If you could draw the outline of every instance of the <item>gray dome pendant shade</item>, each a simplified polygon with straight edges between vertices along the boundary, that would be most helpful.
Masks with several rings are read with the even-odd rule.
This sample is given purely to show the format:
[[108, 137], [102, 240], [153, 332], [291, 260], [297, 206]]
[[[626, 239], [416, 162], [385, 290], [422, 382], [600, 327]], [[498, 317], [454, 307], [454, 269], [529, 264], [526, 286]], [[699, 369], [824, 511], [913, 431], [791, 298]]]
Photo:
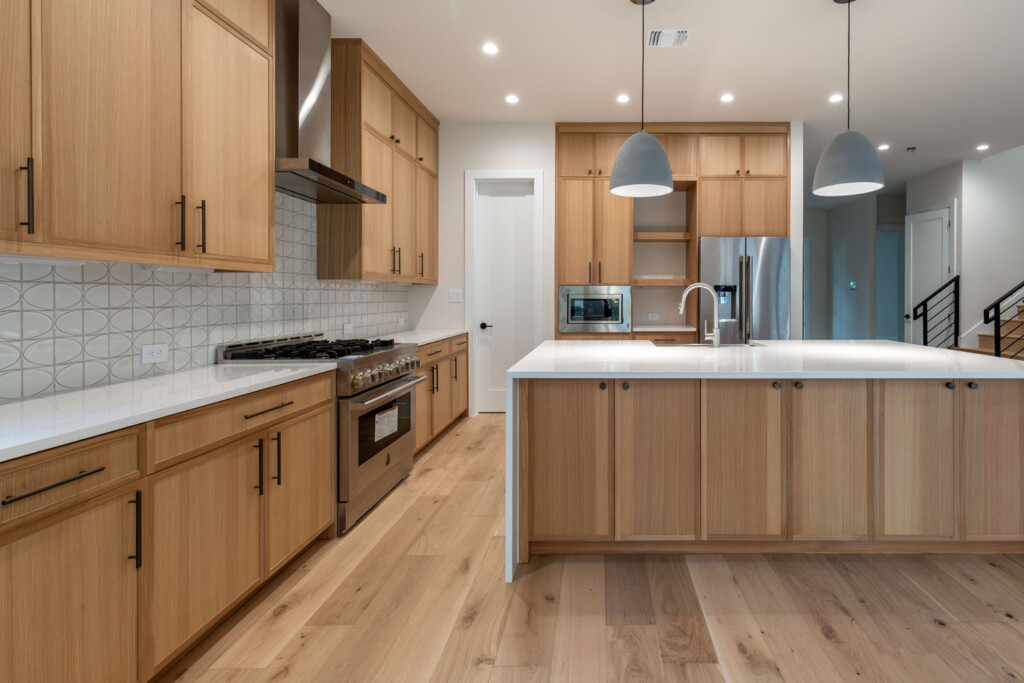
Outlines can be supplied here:
[[615, 159], [610, 180], [610, 191], [614, 194], [627, 197], [650, 197], [663, 195], [673, 192], [673, 182], [671, 166], [665, 149], [655, 137], [642, 131], [631, 136], [624, 142]]
[[645, 6], [655, 0], [631, 0], [636, 4], [641, 4], [642, 8], [641, 131], [629, 137], [618, 151], [613, 166], [609, 187], [611, 193], [619, 196], [630, 197], [652, 197], [668, 194], [674, 191], [671, 166], [665, 149], [657, 139], [644, 131], [645, 40], [646, 36]]
[[834, 138], [821, 153], [815, 172], [812, 187], [813, 195], [831, 197], [860, 195], [878, 190], [884, 187], [884, 174], [878, 153], [874, 145], [866, 136], [850, 129], [850, 52], [851, 38], [850, 5], [854, 0], [833, 0], [838, 4], [846, 4], [848, 12], [847, 118], [847, 131]]

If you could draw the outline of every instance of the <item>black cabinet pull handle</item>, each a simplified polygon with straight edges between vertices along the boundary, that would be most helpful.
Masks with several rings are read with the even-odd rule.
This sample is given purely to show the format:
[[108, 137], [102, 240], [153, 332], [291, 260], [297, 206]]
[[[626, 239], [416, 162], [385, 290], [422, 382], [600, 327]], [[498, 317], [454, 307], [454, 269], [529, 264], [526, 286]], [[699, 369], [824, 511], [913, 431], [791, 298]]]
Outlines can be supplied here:
[[781, 382], [777, 381], [774, 381], [772, 387], [777, 390], [780, 389], [781, 389]]
[[204, 199], [198, 207], [201, 211], [201, 243], [196, 246], [200, 248], [202, 253], [206, 253], [207, 249], [206, 228], [206, 200]]
[[396, 144], [400, 144], [401, 142], [401, 140], [399, 139], [395, 139]]
[[453, 358], [454, 371], [454, 375], [453, 378], [456, 382], [458, 379], [458, 360], [457, 356]]
[[795, 387], [799, 390], [804, 388], [804, 384], [803, 383], [798, 381], [798, 382], [795, 383]]
[[592, 284], [592, 262], [588, 262], [588, 282]]
[[630, 386], [628, 382], [623, 382], [622, 387], [624, 390], [628, 390]]
[[181, 251], [186, 250], [185, 240], [186, 242], [186, 195], [182, 194], [180, 201], [173, 203], [181, 206], [180, 221], [180, 240], [174, 243], [179, 246]]
[[603, 262], [599, 262], [599, 284], [603, 283]]
[[18, 169], [26, 172], [27, 178], [27, 220], [18, 224], [27, 228], [27, 234], [34, 234], [35, 221], [34, 218], [34, 161], [33, 157], [27, 157], [26, 165]]
[[738, 168], [736, 171], [736, 175], [741, 175], [741, 172]]
[[272, 441], [276, 441], [276, 457], [277, 475], [270, 478], [276, 480], [278, 486], [282, 485], [282, 440], [281, 433], [279, 430], [274, 437], [271, 437]]
[[401, 274], [402, 270], [401, 263], [401, 248], [397, 248], [397, 255], [398, 259], [397, 274]]
[[419, 162], [423, 162], [424, 160], [425, 159], [421, 156], [417, 158]]
[[258, 450], [258, 455], [259, 459], [258, 464], [258, 476], [259, 480], [257, 485], [252, 488], [259, 489], [259, 495], [264, 495], [264, 439], [259, 437], [257, 445], [252, 446]]
[[395, 135], [391, 134], [393, 135], [390, 135], [390, 138], [393, 142], [395, 139]]
[[979, 386], [977, 382], [970, 382], [968, 385], [970, 389], [974, 390], [978, 389]]
[[951, 390], [956, 389], [956, 385], [955, 383], [951, 381], [946, 383], [946, 387]]
[[92, 469], [81, 471], [77, 474], [65, 478], [22, 493], [8, 496], [0, 500], [0, 506], [5, 506], [25, 499], [98, 473], [105, 470], [105, 466], [100, 466]]
[[600, 385], [599, 384], [601, 390], [605, 390], [607, 388], [607, 384], [605, 382], [601, 382]]
[[394, 275], [397, 271], [396, 264], [396, 247], [391, 247], [392, 261], [392, 266], [391, 271]]
[[421, 253], [419, 257], [420, 259], [420, 275], [421, 277], [425, 277], [424, 253]]
[[244, 415], [244, 419], [250, 419], [254, 417], [262, 415], [294, 404], [294, 401], [288, 401], [280, 404], [276, 406], [251, 414]]
[[588, 175], [592, 175], [592, 169], [588, 169]]
[[142, 494], [140, 490], [137, 490], [134, 499], [127, 502], [136, 505], [135, 524], [135, 554], [128, 556], [128, 559], [134, 559], [136, 569], [140, 569], [142, 565]]
[[751, 172], [750, 172], [749, 168], [746, 172], [746, 176], [747, 175], [749, 176]]

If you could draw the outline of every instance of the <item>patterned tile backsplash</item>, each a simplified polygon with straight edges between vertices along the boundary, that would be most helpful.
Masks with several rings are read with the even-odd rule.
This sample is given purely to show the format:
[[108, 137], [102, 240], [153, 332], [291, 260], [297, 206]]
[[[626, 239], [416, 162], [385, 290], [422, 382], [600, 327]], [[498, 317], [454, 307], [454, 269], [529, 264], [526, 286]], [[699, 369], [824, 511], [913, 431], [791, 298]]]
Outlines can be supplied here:
[[[94, 262], [68, 266], [0, 264], [0, 402], [133, 379], [213, 363], [216, 344], [322, 330], [329, 337], [373, 337], [403, 330], [399, 319], [408, 319], [408, 285], [354, 281], [317, 281], [316, 276], [316, 206], [278, 193], [276, 197], [276, 271], [272, 273], [172, 273], [126, 264]], [[143, 344], [168, 344], [168, 362], [149, 365], [140, 364], [140, 352]], [[352, 323], [354, 332], [344, 335], [344, 325]]]

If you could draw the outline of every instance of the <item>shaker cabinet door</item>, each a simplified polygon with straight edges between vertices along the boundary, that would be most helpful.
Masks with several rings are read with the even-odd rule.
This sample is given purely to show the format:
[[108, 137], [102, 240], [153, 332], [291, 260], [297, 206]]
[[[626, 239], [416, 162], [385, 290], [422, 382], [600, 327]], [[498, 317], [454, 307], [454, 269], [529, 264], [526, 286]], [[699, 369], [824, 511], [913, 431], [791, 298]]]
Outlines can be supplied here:
[[4, 0], [0, 6], [0, 110], [0, 176], [0, 240], [16, 240], [39, 239], [38, 226], [33, 226], [34, 234], [28, 232], [29, 211], [28, 203], [29, 191], [27, 164], [32, 153], [31, 136], [31, 49], [30, 0]]

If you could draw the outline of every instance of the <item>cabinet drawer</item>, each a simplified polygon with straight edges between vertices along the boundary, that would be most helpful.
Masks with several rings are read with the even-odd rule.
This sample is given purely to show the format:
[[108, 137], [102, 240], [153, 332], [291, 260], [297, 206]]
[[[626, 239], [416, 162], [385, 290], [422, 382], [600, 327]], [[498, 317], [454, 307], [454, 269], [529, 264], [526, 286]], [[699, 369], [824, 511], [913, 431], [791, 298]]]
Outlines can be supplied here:
[[139, 472], [139, 429], [135, 428], [102, 436], [55, 449], [7, 463], [0, 467], [0, 531], [64, 508], [138, 478]]
[[468, 333], [451, 339], [451, 353], [457, 353], [468, 350]]
[[633, 340], [647, 340], [652, 342], [657, 345], [690, 344], [696, 343], [696, 332], [675, 333], [670, 331], [665, 333], [634, 333]]
[[159, 469], [228, 442], [244, 432], [273, 423], [334, 397], [334, 373], [326, 373], [309, 380], [303, 380], [267, 390], [254, 395], [215, 404], [156, 421], [154, 428], [153, 469]]
[[452, 339], [446, 339], [441, 341], [431, 343], [420, 347], [417, 351], [417, 355], [422, 365], [426, 365], [434, 363], [452, 354]]

